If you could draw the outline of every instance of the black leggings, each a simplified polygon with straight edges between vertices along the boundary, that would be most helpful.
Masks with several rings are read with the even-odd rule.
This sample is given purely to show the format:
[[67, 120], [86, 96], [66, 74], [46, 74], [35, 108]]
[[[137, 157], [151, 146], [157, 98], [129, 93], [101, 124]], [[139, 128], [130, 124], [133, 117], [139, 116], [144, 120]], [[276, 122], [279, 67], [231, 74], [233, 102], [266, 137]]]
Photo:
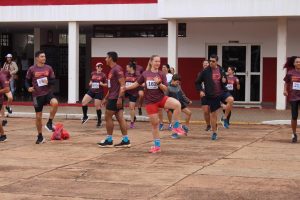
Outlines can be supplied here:
[[300, 100], [296, 101], [292, 101], [290, 102], [291, 108], [292, 120], [297, 120], [298, 118], [298, 107], [300, 103]]

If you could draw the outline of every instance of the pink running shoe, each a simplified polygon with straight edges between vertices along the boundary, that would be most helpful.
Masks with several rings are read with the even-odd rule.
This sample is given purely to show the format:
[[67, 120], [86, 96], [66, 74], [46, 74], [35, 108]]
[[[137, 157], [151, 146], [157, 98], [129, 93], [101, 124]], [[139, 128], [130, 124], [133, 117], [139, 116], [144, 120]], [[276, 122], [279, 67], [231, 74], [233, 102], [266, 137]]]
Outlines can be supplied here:
[[154, 153], [161, 152], [161, 148], [156, 146], [152, 146], [150, 150], [149, 149], [149, 153]]
[[182, 127], [175, 128], [173, 127], [172, 131], [178, 134], [179, 135], [183, 135], [187, 136], [187, 134]]
[[130, 125], [131, 130], [132, 129], [135, 128], [134, 122], [131, 122]]

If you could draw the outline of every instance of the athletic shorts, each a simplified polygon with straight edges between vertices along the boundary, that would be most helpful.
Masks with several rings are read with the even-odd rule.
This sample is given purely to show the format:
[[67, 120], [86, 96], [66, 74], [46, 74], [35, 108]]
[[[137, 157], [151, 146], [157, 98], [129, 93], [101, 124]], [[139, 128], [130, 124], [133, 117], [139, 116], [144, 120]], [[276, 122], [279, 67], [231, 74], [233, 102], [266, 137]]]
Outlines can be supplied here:
[[123, 106], [124, 102], [122, 100], [122, 108], [119, 109], [117, 106], [117, 100], [119, 99], [108, 99], [108, 101], [106, 107], [107, 110], [118, 112], [120, 110], [122, 110], [124, 105]]
[[130, 102], [136, 103], [136, 102], [138, 98], [138, 97], [128, 93], [126, 93], [125, 96], [126, 97], [128, 98]]
[[203, 106], [208, 105], [207, 97], [205, 96], [204, 95], [201, 99], [201, 105]]
[[35, 112], [41, 112], [43, 111], [43, 107], [46, 105], [50, 104], [50, 101], [54, 98], [55, 98], [53, 94], [52, 93], [48, 93], [48, 94], [42, 96], [34, 97], [33, 96], [33, 101]]
[[138, 89], [138, 91], [144, 91], [145, 88], [143, 86], [139, 86]]
[[[186, 108], [188, 107], [182, 103], [181, 104], [181, 110], [185, 109]], [[173, 113], [174, 111], [174, 109], [168, 109], [167, 112], [170, 111]]]
[[148, 114], [149, 115], [153, 114], [157, 114], [159, 110], [159, 108], [164, 108], [166, 102], [169, 97], [168, 96], [164, 96], [160, 101], [155, 103], [149, 104], [146, 105], [145, 108]]
[[103, 99], [103, 93], [102, 92], [98, 93], [92, 92], [90, 89], [87, 93], [87, 95], [88, 95], [92, 98], [94, 99], [101, 100]]
[[226, 103], [226, 99], [232, 95], [228, 92], [224, 92], [224, 93], [217, 97], [207, 97], [207, 101], [210, 108], [210, 112], [214, 112], [218, 110], [221, 106], [220, 104], [221, 102], [225, 104]]

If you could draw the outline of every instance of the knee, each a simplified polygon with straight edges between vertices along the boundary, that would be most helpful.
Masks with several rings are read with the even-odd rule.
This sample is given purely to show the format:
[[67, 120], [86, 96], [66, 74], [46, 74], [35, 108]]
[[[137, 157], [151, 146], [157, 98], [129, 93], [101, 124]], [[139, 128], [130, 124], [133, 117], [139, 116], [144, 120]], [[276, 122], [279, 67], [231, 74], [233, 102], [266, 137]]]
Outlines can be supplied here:
[[51, 106], [57, 107], [58, 106], [58, 102], [57, 99], [52, 99], [51, 102]]
[[233, 103], [234, 102], [234, 98], [231, 96], [232, 97], [228, 97], [227, 102], [228, 103]]

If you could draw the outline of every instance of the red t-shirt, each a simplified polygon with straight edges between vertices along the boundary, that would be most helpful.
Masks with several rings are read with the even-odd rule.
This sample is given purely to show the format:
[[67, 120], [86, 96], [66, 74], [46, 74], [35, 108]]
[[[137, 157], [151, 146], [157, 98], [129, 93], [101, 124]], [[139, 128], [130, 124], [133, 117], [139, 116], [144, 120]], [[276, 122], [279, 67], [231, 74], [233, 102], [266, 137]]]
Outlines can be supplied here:
[[288, 72], [285, 77], [284, 80], [288, 85], [289, 91], [288, 90], [289, 96], [289, 100], [292, 101], [296, 101], [300, 100], [300, 72], [294, 69], [289, 71]]
[[[7, 79], [7, 74], [2, 72], [0, 72], [0, 89], [5, 89], [3, 88], [9, 87], [9, 79]], [[3, 104], [4, 98], [4, 93], [1, 93], [0, 96], [0, 104]]]
[[222, 79], [221, 74], [219, 68], [219, 67], [215, 68], [212, 68], [212, 78], [214, 83], [215, 95], [218, 96], [222, 94], [224, 92], [222, 88]]
[[[136, 82], [139, 77], [137, 74], [137, 73], [132, 74], [127, 72], [125, 74], [125, 85], [128, 86], [132, 85], [135, 81]], [[136, 88], [132, 90], [127, 90], [126, 93], [134, 96], [138, 96], [138, 88]]]
[[48, 94], [49, 93], [51, 89], [49, 85], [50, 84], [46, 84], [43, 82], [44, 80], [55, 79], [55, 75], [53, 70], [51, 66], [47, 65], [45, 65], [41, 67], [34, 65], [29, 68], [27, 72], [26, 79], [30, 79], [34, 88], [35, 91], [32, 94], [33, 97], [43, 96]]
[[228, 81], [226, 86], [229, 91], [233, 91], [237, 89], [237, 85], [239, 81], [239, 79], [235, 76], [231, 76], [233, 77], [228, 76], [227, 79]]
[[122, 67], [118, 65], [114, 65], [116, 66], [112, 67], [109, 73], [107, 82], [108, 86], [109, 94], [108, 99], [118, 99], [119, 94], [120, 90], [120, 85], [119, 80], [120, 78], [124, 78], [124, 73]]
[[144, 71], [137, 81], [140, 85], [144, 83], [145, 83], [145, 104], [151, 104], [156, 103], [162, 100], [165, 95], [164, 94], [164, 93], [159, 87], [154, 80], [155, 77], [158, 77], [166, 87], [167, 85], [166, 75], [161, 71], [155, 72], [153, 72], [149, 70], [150, 71]]
[[90, 87], [90, 91], [92, 91], [94, 93], [103, 93], [103, 88], [100, 84], [100, 82], [105, 83], [106, 83], [106, 76], [103, 72], [99, 72], [95, 71], [91, 73], [91, 78], [90, 80], [92, 83]]

